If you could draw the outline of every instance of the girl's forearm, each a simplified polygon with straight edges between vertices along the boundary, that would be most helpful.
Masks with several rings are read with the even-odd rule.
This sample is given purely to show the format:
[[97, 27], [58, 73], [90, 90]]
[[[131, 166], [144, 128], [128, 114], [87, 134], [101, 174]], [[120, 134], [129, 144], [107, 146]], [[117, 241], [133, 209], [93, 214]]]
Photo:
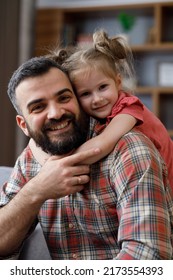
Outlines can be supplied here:
[[75, 153], [79, 152], [80, 151], [84, 151], [93, 148], [98, 148], [100, 149], [100, 153], [96, 156], [94, 155], [88, 159], [84, 162], [81, 162], [87, 164], [91, 164], [96, 162], [102, 158], [108, 155], [114, 148], [116, 144], [122, 136], [132, 129], [135, 125], [137, 121], [133, 116], [126, 114], [120, 114], [113, 118], [109, 124], [101, 134], [89, 140], [82, 145], [77, 149]]

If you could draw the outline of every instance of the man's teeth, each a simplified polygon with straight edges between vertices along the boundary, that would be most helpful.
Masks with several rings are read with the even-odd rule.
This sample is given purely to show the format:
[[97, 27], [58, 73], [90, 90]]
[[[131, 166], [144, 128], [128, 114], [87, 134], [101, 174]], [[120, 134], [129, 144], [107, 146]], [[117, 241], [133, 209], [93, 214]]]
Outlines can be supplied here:
[[65, 123], [62, 123], [50, 129], [53, 131], [54, 130], [59, 130], [65, 128], [68, 124], [68, 122], [63, 122]]

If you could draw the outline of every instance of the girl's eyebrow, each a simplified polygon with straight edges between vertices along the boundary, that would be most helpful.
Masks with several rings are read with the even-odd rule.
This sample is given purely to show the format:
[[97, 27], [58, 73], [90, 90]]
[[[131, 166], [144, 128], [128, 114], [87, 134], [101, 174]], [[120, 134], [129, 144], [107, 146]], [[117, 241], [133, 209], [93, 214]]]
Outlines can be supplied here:
[[[27, 104], [27, 109], [28, 109], [33, 105], [44, 101], [46, 99], [42, 98], [37, 99], [33, 100]], [[70, 94], [74, 94], [72, 90], [68, 88], [65, 88], [55, 93], [55, 96], [59, 96], [67, 92], [72, 93]]]

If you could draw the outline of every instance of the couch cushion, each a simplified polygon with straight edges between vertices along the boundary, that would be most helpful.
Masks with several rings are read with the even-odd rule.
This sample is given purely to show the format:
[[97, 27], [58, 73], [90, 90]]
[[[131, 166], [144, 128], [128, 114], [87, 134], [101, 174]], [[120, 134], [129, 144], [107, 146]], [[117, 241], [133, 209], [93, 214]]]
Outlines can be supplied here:
[[[44, 237], [40, 224], [38, 224], [35, 230], [31, 235], [24, 243], [23, 249], [20, 255], [19, 259], [34, 260], [49, 260], [51, 259]], [[10, 167], [0, 166], [0, 192], [2, 188], [4, 182], [7, 181], [12, 171], [12, 167]]]
[[9, 177], [12, 170], [12, 167], [0, 166], [0, 191], [2, 187], [4, 182], [7, 180], [8, 180]]

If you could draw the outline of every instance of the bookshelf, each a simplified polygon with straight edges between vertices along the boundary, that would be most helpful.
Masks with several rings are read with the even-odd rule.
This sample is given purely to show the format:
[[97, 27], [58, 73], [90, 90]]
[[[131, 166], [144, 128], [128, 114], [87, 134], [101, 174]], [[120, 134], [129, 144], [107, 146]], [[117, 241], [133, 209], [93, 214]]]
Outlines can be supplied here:
[[[160, 66], [164, 63], [173, 63], [173, 34], [172, 30], [173, 22], [173, 2], [169, 1], [141, 4], [106, 6], [71, 8], [38, 8], [36, 16], [35, 51], [35, 55], [41, 55], [46, 53], [48, 49], [52, 48], [58, 44], [62, 45], [75, 44], [79, 41], [81, 43], [85, 43], [91, 41], [91, 35], [97, 28], [103, 28], [108, 32], [110, 36], [120, 33], [126, 33], [134, 55], [135, 61], [135, 67], [138, 80], [136, 95], [142, 100], [144, 104], [158, 116], [164, 124], [173, 139], [173, 84], [168, 86], [166, 84], [160, 85], [159, 77]], [[127, 14], [135, 19], [133, 27], [127, 32], [123, 27], [119, 19], [119, 14], [123, 12]], [[173, 72], [165, 74], [173, 81]]]

